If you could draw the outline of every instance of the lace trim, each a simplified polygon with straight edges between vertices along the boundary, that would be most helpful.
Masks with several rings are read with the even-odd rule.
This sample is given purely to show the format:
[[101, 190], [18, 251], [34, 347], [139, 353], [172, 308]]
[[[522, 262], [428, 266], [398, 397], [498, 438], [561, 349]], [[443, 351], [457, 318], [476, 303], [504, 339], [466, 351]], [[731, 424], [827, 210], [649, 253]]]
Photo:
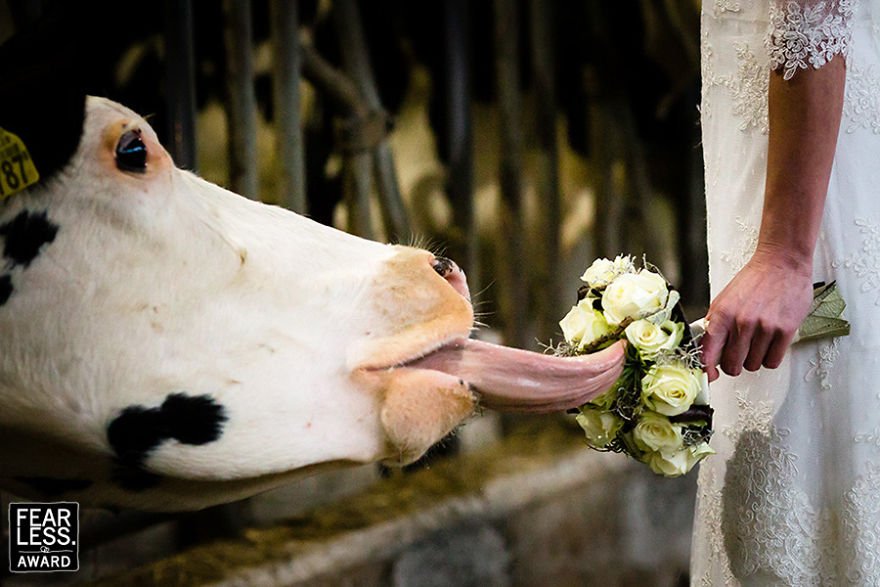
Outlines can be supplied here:
[[877, 548], [880, 543], [880, 466], [869, 462], [865, 475], [857, 479], [854, 485], [845, 495], [843, 501], [843, 526], [841, 551], [845, 558], [846, 580], [850, 585], [878, 585], [880, 581], [880, 553]]
[[766, 65], [760, 63], [754, 54], [746, 43], [737, 43], [734, 45], [738, 62], [738, 68], [736, 76], [728, 83], [734, 103], [733, 113], [742, 119], [738, 128], [742, 131], [756, 129], [766, 135], [769, 131], [768, 103], [769, 81]]
[[[777, 2], [772, 9], [783, 22], [796, 22], [803, 26], [809, 20], [814, 28], [810, 35], [794, 32], [778, 32], [777, 37], [803, 50], [800, 60], [784, 61], [783, 53], [790, 47], [770, 49], [768, 63], [746, 43], [740, 42], [733, 45], [736, 55], [736, 69], [719, 74], [716, 70], [716, 55], [710, 41], [709, 28], [705, 22], [701, 28], [701, 68], [702, 88], [700, 109], [704, 122], [712, 119], [711, 88], [724, 88], [729, 92], [733, 103], [733, 113], [740, 121], [739, 130], [747, 132], [756, 130], [766, 135], [768, 131], [768, 70], [785, 63], [788, 78], [800, 68], [806, 68], [808, 62], [815, 67], [825, 63], [836, 51], [846, 54], [853, 23], [851, 16], [855, 0], [822, 1], [810, 8], [802, 8], [798, 2]], [[848, 133], [864, 130], [880, 135], [880, 72], [873, 66], [863, 66], [853, 62], [847, 64], [847, 76], [843, 111], [842, 128]], [[721, 14], [741, 11], [740, 4], [731, 0], [715, 0], [713, 10], [716, 20]], [[832, 42], [823, 42], [822, 35], [836, 29], [843, 35]], [[818, 56], [809, 53], [809, 44], [814, 44], [826, 52]], [[793, 13], [787, 13], [789, 3], [794, 4]], [[704, 20], [713, 20], [708, 12], [704, 14]], [[817, 17], [821, 9], [826, 11], [823, 18]], [[880, 32], [880, 24], [874, 27]], [[764, 43], [771, 42], [768, 36]]]
[[[717, 75], [714, 70], [714, 51], [708, 37], [708, 27], [703, 26], [701, 33], [701, 76], [702, 80], [701, 103], [701, 112], [705, 121], [711, 117], [711, 108], [708, 97], [709, 89], [713, 87], [724, 87], [730, 92], [733, 102], [733, 113], [742, 120], [739, 126], [740, 131], [758, 130], [763, 134], [768, 134], [768, 94], [769, 82], [766, 63], [761, 63], [746, 43], [736, 43], [734, 47], [737, 58], [737, 71], [731, 75]], [[734, 12], [739, 11], [739, 4], [724, 3], [725, 11]]]
[[700, 587], [718, 587], [713, 574], [713, 566], [720, 570], [724, 587], [739, 587], [740, 583], [735, 578], [731, 570], [726, 554], [722, 522], [723, 518], [723, 485], [718, 482], [716, 468], [701, 463], [699, 472], [698, 495], [698, 508], [697, 517], [703, 529], [702, 538], [708, 551], [709, 563], [700, 578]]
[[855, 0], [834, 0], [817, 2], [811, 6], [802, 6], [802, 1], [789, 0], [784, 2], [771, 2], [769, 16], [769, 31], [765, 42], [772, 69], [784, 68], [784, 79], [790, 80], [798, 69], [807, 69], [808, 65], [817, 69], [823, 66], [837, 54], [847, 57], [852, 30], [852, 17]]
[[815, 359], [810, 360], [811, 367], [803, 378], [807, 382], [814, 380], [818, 380], [822, 391], [827, 391], [832, 388], [831, 379], [831, 373], [833, 366], [840, 354], [839, 343], [839, 339], [835, 338], [830, 342], [822, 344], [817, 350], [817, 354]]
[[844, 268], [853, 272], [858, 279], [862, 281], [859, 291], [863, 294], [876, 294], [875, 305], [880, 307], [880, 225], [863, 218], [858, 218], [854, 222], [862, 236], [862, 245], [858, 252], [853, 253], [845, 258], [832, 263], [833, 268]]
[[854, 435], [853, 442], [857, 444], [868, 444], [880, 448], [880, 429], [876, 428], [872, 432], [861, 434]]
[[772, 580], [772, 584], [805, 586], [834, 584], [834, 570], [828, 567], [833, 542], [827, 539], [828, 513], [816, 508], [799, 484], [798, 456], [789, 449], [791, 430], [773, 425], [774, 404], [770, 401], [752, 401], [749, 389], [736, 391], [737, 413], [736, 423], [722, 430], [735, 446], [722, 483], [714, 469], [703, 467], [700, 473], [700, 502], [699, 521], [704, 534], [695, 538], [705, 540], [711, 560], [704, 575], [699, 578], [701, 585], [716, 585], [712, 579], [721, 580], [725, 586], [738, 586], [741, 580], [756, 576]]
[[740, 216], [737, 216], [734, 220], [742, 236], [737, 240], [737, 244], [736, 248], [730, 249], [721, 253], [721, 260], [729, 265], [734, 274], [742, 269], [751, 258], [757, 246], [759, 233], [759, 229], [755, 226], [749, 223]]
[[[762, 134], [768, 134], [769, 126], [768, 112], [769, 66], [760, 60], [746, 43], [733, 44], [737, 59], [737, 67], [734, 73], [726, 75], [718, 75], [714, 69], [714, 52], [705, 30], [702, 39], [702, 98], [701, 111], [705, 120], [711, 119], [712, 113], [709, 90], [715, 87], [725, 88], [730, 94], [733, 105], [733, 113], [739, 120], [739, 130], [745, 132], [756, 130]], [[841, 127], [849, 134], [862, 130], [880, 135], [880, 71], [874, 66], [863, 67], [856, 63], [848, 63]]]
[[726, 12], [737, 13], [741, 11], [741, 7], [739, 2], [735, 0], [715, 0], [714, 5], [714, 14], [716, 17]]
[[[699, 578], [701, 587], [718, 587], [718, 580], [724, 587], [740, 587], [740, 583], [734, 575], [728, 554], [734, 534], [730, 533], [728, 503], [730, 498], [729, 473], [723, 478], [719, 478], [719, 463], [707, 461], [700, 465], [698, 489], [697, 531], [694, 539], [703, 541], [707, 551], [708, 558], [704, 573]], [[723, 427], [721, 431], [734, 445], [738, 445], [740, 438], [748, 432], [769, 435], [773, 427], [772, 422], [774, 407], [772, 402], [762, 401], [755, 402], [749, 399], [751, 392], [750, 388], [736, 389], [736, 422]]]
[[798, 456], [789, 450], [789, 430], [773, 427], [768, 436], [754, 429], [743, 432], [727, 468], [723, 505], [726, 542], [734, 575], [741, 578], [759, 576], [773, 579], [773, 584], [821, 587], [834, 584], [833, 569], [828, 568], [831, 558], [827, 552], [834, 547], [826, 532], [829, 520], [828, 512], [817, 509], [799, 485]]
[[708, 91], [712, 86], [719, 85], [719, 81], [714, 72], [714, 51], [709, 40], [708, 27], [704, 25], [701, 28], [701, 34], [700, 38], [701, 46], [701, 100], [699, 108], [701, 116], [704, 121], [710, 119], [712, 110], [708, 97]]
[[737, 390], [737, 423], [724, 432], [735, 444], [734, 452], [727, 464], [725, 483], [721, 500], [722, 519], [728, 563], [734, 576], [743, 579], [758, 573], [771, 576], [782, 584], [804, 586], [830, 584], [831, 574], [823, 565], [822, 549], [829, 546], [821, 529], [824, 525], [822, 514], [810, 503], [810, 499], [798, 486], [798, 456], [788, 448], [791, 430], [773, 425], [774, 404], [770, 401], [754, 401], [749, 398], [750, 390]]
[[695, 539], [702, 540], [707, 549], [708, 559], [705, 571], [698, 578], [700, 587], [740, 587], [740, 580], [761, 576], [764, 584], [795, 586], [849, 585], [853, 586], [880, 585], [880, 471], [880, 465], [867, 462], [864, 474], [857, 477], [842, 497], [840, 511], [832, 507], [816, 507], [798, 485], [797, 458], [780, 444], [785, 438], [783, 431], [772, 431], [768, 437], [753, 430], [743, 433], [722, 484], [715, 469], [701, 464], [698, 509], [699, 531]]
[[[837, 506], [812, 500], [804, 489], [806, 480], [799, 466], [799, 456], [790, 448], [799, 442], [789, 429], [773, 425], [773, 401], [752, 401], [749, 388], [736, 390], [736, 423], [721, 429], [735, 447], [727, 465], [710, 459], [700, 466], [696, 539], [704, 554], [692, 584], [704, 587], [738, 587], [741, 583], [752, 584], [750, 579], [760, 579], [761, 584], [787, 586], [880, 585], [880, 465], [867, 458], [860, 474], [855, 476]], [[858, 444], [880, 447], [880, 429], [870, 433], [857, 435], [852, 439]]]
[[847, 65], [847, 72], [843, 113], [843, 117], [847, 124], [845, 128], [847, 133], [852, 133], [861, 128], [871, 131], [875, 134], [880, 134], [880, 76], [873, 65], [866, 68], [853, 63]]

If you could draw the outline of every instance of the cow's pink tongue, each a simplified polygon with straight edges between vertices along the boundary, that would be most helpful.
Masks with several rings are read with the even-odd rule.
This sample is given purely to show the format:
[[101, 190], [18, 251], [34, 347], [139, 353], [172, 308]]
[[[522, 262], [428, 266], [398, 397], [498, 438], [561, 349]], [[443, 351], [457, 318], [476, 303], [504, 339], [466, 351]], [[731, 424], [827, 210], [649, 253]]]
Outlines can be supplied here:
[[480, 392], [484, 406], [503, 411], [541, 413], [561, 411], [584, 404], [607, 390], [621, 376], [624, 359], [624, 343], [618, 343], [602, 351], [579, 357], [562, 358], [468, 339], [461, 343], [445, 346], [408, 366], [445, 372], [465, 380]]

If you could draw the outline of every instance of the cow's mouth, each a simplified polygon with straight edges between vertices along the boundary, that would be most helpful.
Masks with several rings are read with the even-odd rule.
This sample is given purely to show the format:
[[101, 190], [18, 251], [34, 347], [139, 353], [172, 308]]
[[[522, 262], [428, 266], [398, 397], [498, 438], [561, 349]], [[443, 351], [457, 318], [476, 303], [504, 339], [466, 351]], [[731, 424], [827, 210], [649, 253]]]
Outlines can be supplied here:
[[467, 383], [479, 393], [483, 406], [502, 411], [540, 413], [560, 411], [581, 405], [602, 394], [621, 376], [623, 366], [624, 348], [623, 343], [618, 343], [600, 352], [580, 357], [564, 358], [492, 344], [471, 339], [457, 339], [419, 358], [405, 362], [399, 366], [440, 372], [455, 376]]

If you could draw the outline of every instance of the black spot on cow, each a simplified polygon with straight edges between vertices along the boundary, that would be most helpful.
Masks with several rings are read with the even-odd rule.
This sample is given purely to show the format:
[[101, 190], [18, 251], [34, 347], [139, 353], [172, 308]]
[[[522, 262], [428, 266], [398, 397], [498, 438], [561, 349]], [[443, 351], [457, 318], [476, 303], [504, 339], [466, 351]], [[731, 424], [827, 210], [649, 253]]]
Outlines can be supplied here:
[[132, 406], [123, 410], [121, 414], [111, 421], [107, 429], [108, 442], [115, 452], [120, 462], [126, 465], [135, 467], [140, 466], [147, 455], [168, 437], [162, 413], [160, 408], [146, 408], [142, 406]]
[[48, 497], [52, 497], [62, 495], [67, 493], [85, 490], [93, 484], [92, 480], [82, 479], [70, 479], [43, 477], [16, 477], [15, 480], [28, 486], [42, 494]]
[[227, 421], [224, 407], [208, 395], [191, 396], [183, 393], [171, 393], [160, 406], [151, 408], [137, 405], [126, 407], [107, 427], [107, 438], [120, 466], [114, 474], [114, 481], [125, 488], [136, 490], [151, 487], [159, 478], [141, 468], [149, 454], [167, 440], [174, 440], [187, 445], [202, 445], [218, 440], [222, 434], [223, 423]]
[[5, 236], [4, 256], [14, 264], [26, 267], [38, 256], [43, 246], [54, 241], [58, 231], [58, 226], [49, 221], [47, 212], [32, 213], [26, 210], [21, 212], [12, 220], [0, 226], [0, 235]]
[[12, 294], [14, 289], [12, 283], [11, 276], [7, 274], [0, 276], [0, 306], [4, 305], [8, 301]]
[[202, 445], [215, 441], [221, 436], [223, 423], [228, 420], [223, 406], [217, 403], [209, 395], [189, 396], [182, 393], [175, 393], [169, 395], [161, 406], [161, 410], [169, 436], [184, 444], [195, 445]]

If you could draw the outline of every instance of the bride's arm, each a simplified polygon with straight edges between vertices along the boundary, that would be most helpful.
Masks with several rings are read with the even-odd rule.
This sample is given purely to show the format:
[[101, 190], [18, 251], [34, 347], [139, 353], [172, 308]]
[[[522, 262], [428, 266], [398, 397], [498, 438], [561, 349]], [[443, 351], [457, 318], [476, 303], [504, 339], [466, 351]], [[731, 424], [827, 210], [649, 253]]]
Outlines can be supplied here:
[[786, 64], [771, 73], [769, 92], [769, 140], [764, 205], [757, 249], [749, 262], [713, 301], [707, 314], [709, 325], [703, 341], [703, 359], [711, 381], [718, 377], [717, 364], [728, 375], [738, 375], [743, 368], [754, 372], [762, 366], [774, 368], [779, 365], [796, 331], [808, 312], [811, 300], [812, 262], [833, 160], [842, 111], [845, 77], [845, 59], [839, 55], [819, 64], [819, 69], [807, 68], [797, 72]]

